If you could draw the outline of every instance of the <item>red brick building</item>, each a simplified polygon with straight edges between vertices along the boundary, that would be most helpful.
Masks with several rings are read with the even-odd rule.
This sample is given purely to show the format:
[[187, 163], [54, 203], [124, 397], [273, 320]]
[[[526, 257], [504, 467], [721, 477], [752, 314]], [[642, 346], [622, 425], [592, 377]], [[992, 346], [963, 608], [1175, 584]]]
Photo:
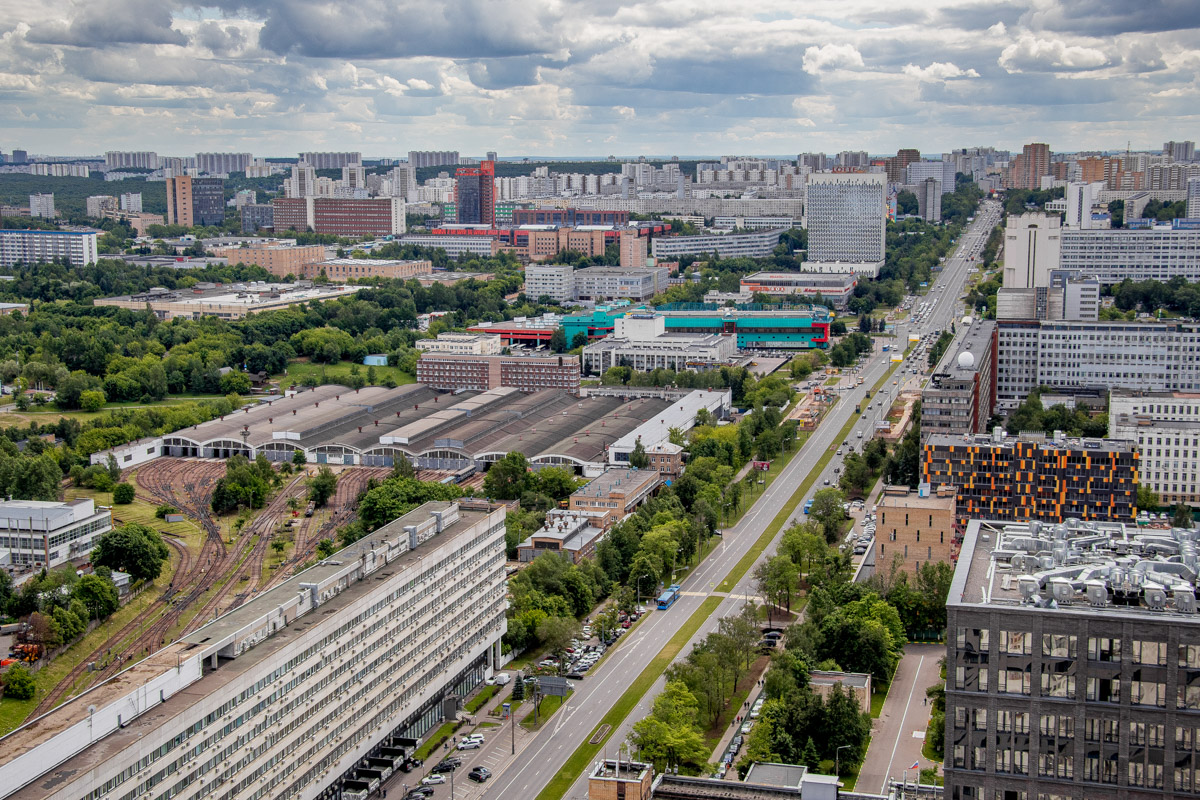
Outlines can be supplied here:
[[460, 390], [481, 391], [510, 386], [526, 393], [556, 388], [579, 393], [581, 381], [581, 371], [579, 359], [573, 356], [465, 355], [426, 352], [421, 355], [417, 363], [417, 381], [433, 388], [448, 391]]
[[406, 230], [405, 203], [401, 198], [387, 197], [357, 199], [324, 197], [280, 198], [272, 201], [275, 230], [280, 231], [292, 229], [303, 232], [310, 229], [314, 232], [348, 236], [361, 235], [377, 236], [403, 234]]

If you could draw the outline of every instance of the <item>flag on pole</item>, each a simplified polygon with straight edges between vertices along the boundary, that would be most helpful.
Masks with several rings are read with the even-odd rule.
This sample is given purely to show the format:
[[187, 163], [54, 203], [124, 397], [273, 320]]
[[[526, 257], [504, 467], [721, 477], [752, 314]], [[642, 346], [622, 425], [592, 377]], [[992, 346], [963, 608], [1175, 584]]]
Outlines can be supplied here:
[[915, 770], [919, 768], [919, 761], [915, 761], [914, 763], [909, 769]]

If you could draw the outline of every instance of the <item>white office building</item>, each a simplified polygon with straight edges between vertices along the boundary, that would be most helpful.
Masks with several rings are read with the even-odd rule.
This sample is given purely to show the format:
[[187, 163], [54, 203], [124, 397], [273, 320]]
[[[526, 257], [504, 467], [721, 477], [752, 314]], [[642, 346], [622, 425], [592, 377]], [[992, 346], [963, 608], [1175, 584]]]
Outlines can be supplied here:
[[1061, 242], [1060, 218], [1056, 215], [1036, 213], [1009, 216], [1004, 233], [1004, 261], [1003, 284], [1004, 288], [1031, 288], [1048, 286], [1050, 271], [1059, 267]]
[[1002, 320], [998, 320], [997, 396], [1002, 405], [1015, 407], [1040, 385], [1067, 391], [1092, 387], [1140, 389], [1147, 391], [1200, 391], [1200, 326], [1190, 323], [1131, 321], [1072, 321]]
[[1090, 230], [1101, 227], [1100, 223], [1092, 218], [1092, 208], [1098, 203], [1099, 195], [1106, 185], [1102, 182], [1087, 183], [1079, 182], [1069, 182], [1066, 187], [1065, 197], [1066, 215], [1064, 227], [1077, 230]]
[[52, 219], [56, 217], [54, 197], [53, 193], [37, 193], [29, 196], [30, 216], [33, 218], [43, 218]]
[[45, 800], [82, 797], [193, 800], [308, 800], [367, 796], [345, 791], [347, 780], [368, 776], [378, 787], [380, 776], [361, 773], [366, 758], [381, 755], [386, 770], [453, 712], [452, 703], [481, 684], [498, 662], [505, 625], [505, 511], [474, 500], [425, 504], [210, 623], [0, 740], [0, 795], [17, 800]]
[[52, 261], [58, 258], [66, 259], [71, 265], [85, 265], [95, 263], [98, 257], [98, 233], [93, 232], [28, 230], [0, 230], [0, 267], [11, 267], [18, 263], [29, 265]]
[[667, 288], [669, 274], [667, 268], [623, 269], [600, 267], [593, 267], [588, 269], [576, 270], [573, 275], [576, 299], [584, 301], [598, 301], [624, 299], [635, 301], [646, 301]]
[[909, 185], [918, 185], [929, 179], [937, 180], [943, 187], [949, 187], [949, 192], [954, 190], [956, 179], [956, 165], [953, 160], [933, 161], [923, 161], [910, 162], [906, 167], [905, 182]]
[[1153, 392], [1128, 389], [1115, 389], [1110, 393], [1108, 437], [1137, 442], [1139, 455], [1138, 475], [1140, 484], [1158, 493], [1162, 506], [1171, 506], [1181, 503], [1194, 507], [1200, 504], [1200, 393], [1184, 392]]
[[[885, 256], [886, 202], [886, 176], [881, 173], [814, 173], [808, 176], [807, 201], [808, 254], [806, 268], [821, 272], [859, 272], [875, 276]], [[861, 268], [822, 268], [822, 264], [860, 264]]]
[[656, 237], [651, 240], [652, 255], [656, 258], [664, 260], [672, 260], [684, 255], [703, 255], [715, 253], [718, 257], [725, 258], [741, 257], [758, 258], [770, 257], [778, 244], [785, 229], [779, 228], [753, 233], [686, 236]]
[[436, 353], [447, 353], [465, 355], [493, 355], [500, 354], [502, 349], [501, 338], [498, 334], [446, 332], [440, 334], [434, 339], [424, 339], [416, 341], [415, 346], [418, 351]]
[[[1170, 226], [1157, 226], [1150, 229], [1128, 229], [1062, 230], [1059, 263], [1062, 269], [1075, 270], [1094, 277], [1105, 285], [1117, 284], [1127, 279], [1137, 282], [1148, 280], [1166, 282], [1179, 275], [1190, 282], [1200, 281], [1200, 227], [1187, 227], [1190, 222], [1177, 220]], [[1006, 254], [1005, 269], [1007, 287], [1008, 258]]]
[[112, 529], [111, 511], [97, 510], [92, 499], [79, 499], [68, 502], [17, 500], [0, 501], [0, 565], [8, 566], [17, 572], [44, 568], [53, 569], [71, 560], [85, 558], [90, 553], [99, 537]]
[[525, 270], [525, 281], [524, 292], [527, 298], [535, 302], [542, 297], [547, 297], [559, 304], [575, 300], [574, 268], [569, 265], [547, 264], [528, 264]]
[[414, 234], [398, 237], [402, 244], [412, 244], [426, 247], [443, 249], [451, 259], [456, 259], [463, 254], [486, 256], [492, 256], [495, 239], [485, 236], [464, 235], [460, 236], [450, 235]]

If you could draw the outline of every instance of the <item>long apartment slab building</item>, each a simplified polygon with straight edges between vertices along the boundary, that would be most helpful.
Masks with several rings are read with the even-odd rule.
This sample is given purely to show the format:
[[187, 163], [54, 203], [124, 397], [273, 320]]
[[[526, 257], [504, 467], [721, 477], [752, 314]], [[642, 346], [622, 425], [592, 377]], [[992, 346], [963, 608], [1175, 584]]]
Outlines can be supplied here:
[[578, 394], [581, 384], [581, 367], [579, 357], [563, 355], [475, 355], [434, 352], [423, 352], [417, 360], [417, 381], [431, 388], [446, 391], [485, 391], [504, 387], [517, 389], [523, 392], [535, 392], [547, 389], [562, 389]]
[[945, 800], [1141, 800], [1156, 797], [1194, 798], [1200, 795], [1200, 616], [1196, 613], [1197, 531], [1071, 520], [1061, 526], [980, 519], [969, 522], [947, 600]]
[[0, 267], [9, 268], [19, 263], [30, 265], [63, 259], [75, 267], [94, 264], [98, 258], [98, 232], [88, 232], [32, 230], [0, 230]]
[[1067, 519], [1133, 521], [1137, 513], [1136, 496], [1139, 479], [1139, 456], [1134, 442], [1108, 439], [1082, 439], [1057, 435], [1049, 438], [1039, 433], [1010, 437], [998, 431], [987, 435], [933, 435], [924, 442], [921, 457], [922, 480], [936, 488], [947, 484], [955, 486], [958, 519], [983, 518], [1002, 520], [1060, 522]]
[[1115, 388], [1109, 395], [1109, 437], [1136, 442], [1140, 457], [1139, 483], [1157, 493], [1163, 506], [1173, 506], [1180, 503], [1192, 506], [1200, 505], [1200, 392], [1154, 392]]
[[200, 800], [316, 799], [337, 797], [362, 761], [389, 745], [412, 746], [445, 719], [447, 699], [462, 697], [484, 681], [498, 662], [505, 625], [505, 511], [468, 511], [452, 501], [425, 504], [93, 688], [0, 739], [0, 796], [17, 800], [77, 800], [82, 797]]

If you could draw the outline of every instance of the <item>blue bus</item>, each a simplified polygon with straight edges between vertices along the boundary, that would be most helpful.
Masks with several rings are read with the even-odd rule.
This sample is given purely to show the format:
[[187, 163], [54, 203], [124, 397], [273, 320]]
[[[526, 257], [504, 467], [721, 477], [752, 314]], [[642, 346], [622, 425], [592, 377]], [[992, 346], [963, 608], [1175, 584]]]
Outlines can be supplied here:
[[679, 597], [681, 587], [677, 585], [671, 585], [666, 590], [658, 599], [658, 610], [664, 610], [669, 609]]
[[803, 514], [809, 514], [814, 501], [810, 497], [805, 503], [803, 507]]

